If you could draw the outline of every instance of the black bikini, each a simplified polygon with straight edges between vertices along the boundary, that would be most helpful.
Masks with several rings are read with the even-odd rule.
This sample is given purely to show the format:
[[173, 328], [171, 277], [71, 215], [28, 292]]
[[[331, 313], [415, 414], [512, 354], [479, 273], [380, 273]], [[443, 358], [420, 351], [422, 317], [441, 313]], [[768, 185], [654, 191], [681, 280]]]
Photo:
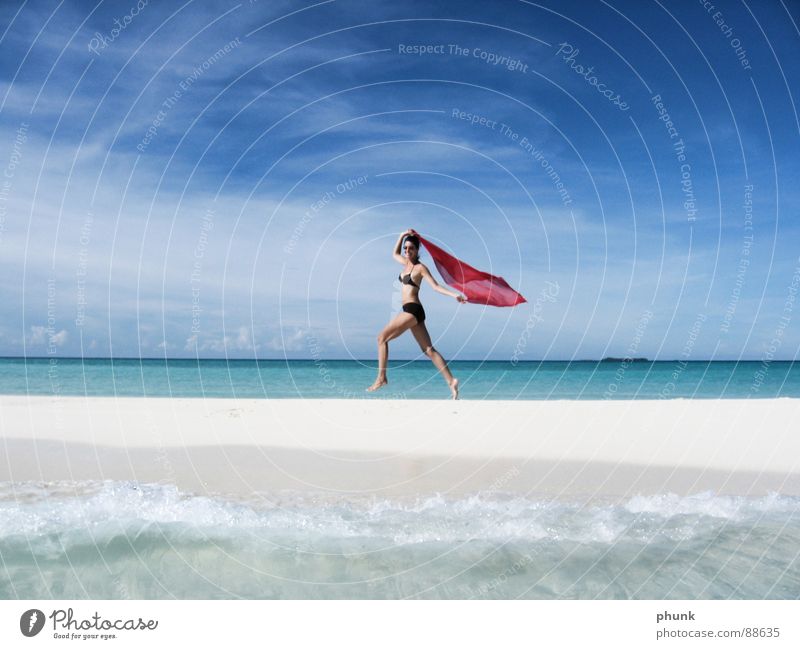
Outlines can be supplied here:
[[421, 304], [414, 302], [407, 302], [402, 305], [402, 310], [407, 313], [409, 313], [415, 317], [418, 324], [425, 320], [425, 313], [423, 308]]
[[[411, 273], [409, 273], [404, 276], [400, 275], [399, 274], [398, 279], [404, 284], [414, 286], [414, 287], [419, 288], [419, 287], [416, 283], [415, 284], [411, 278]], [[413, 271], [413, 267], [412, 265], [412, 269]]]
[[[402, 310], [407, 313], [409, 313], [415, 317], [418, 324], [425, 320], [425, 313], [422, 305], [416, 302], [407, 302], [402, 305]], [[410, 272], [404, 276], [401, 274], [397, 277], [403, 284], [410, 285], [419, 288], [419, 286], [412, 280]]]

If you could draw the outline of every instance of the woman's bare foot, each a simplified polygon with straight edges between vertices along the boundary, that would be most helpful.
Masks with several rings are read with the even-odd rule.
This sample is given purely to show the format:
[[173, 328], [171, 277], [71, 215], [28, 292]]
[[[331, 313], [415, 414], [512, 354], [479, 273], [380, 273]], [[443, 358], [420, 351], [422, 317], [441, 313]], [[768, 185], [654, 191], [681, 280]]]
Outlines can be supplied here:
[[388, 380], [386, 378], [380, 379], [380, 378], [375, 381], [372, 386], [369, 387], [365, 390], [371, 392], [375, 391], [388, 384]]
[[450, 387], [453, 401], [458, 399], [459, 390], [458, 386], [459, 382], [457, 378], [453, 378], [450, 383]]

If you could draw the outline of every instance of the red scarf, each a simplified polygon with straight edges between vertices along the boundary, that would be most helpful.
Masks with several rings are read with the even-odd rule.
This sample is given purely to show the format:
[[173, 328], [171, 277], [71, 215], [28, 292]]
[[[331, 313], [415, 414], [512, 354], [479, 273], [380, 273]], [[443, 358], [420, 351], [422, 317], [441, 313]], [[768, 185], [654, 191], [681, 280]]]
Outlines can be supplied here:
[[428, 251], [433, 259], [438, 270], [446, 284], [464, 293], [470, 303], [498, 306], [513, 306], [526, 302], [525, 298], [511, 287], [503, 278], [476, 269], [455, 258], [416, 233], [421, 243]]

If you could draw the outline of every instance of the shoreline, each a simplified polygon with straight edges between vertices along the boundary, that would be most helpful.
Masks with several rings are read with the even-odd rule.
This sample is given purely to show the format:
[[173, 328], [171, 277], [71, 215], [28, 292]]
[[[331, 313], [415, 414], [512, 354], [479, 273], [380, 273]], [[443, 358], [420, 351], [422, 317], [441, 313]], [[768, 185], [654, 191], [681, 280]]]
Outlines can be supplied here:
[[757, 399], [594, 401], [301, 400], [77, 397], [37, 397], [0, 395], [0, 445], [7, 460], [0, 463], [0, 482], [110, 479], [171, 484], [193, 494], [243, 496], [283, 489], [346, 495], [404, 496], [435, 493], [457, 496], [486, 490], [547, 497], [616, 498], [672, 492], [682, 496], [700, 492], [749, 496], [768, 494], [800, 495], [800, 437], [790, 429], [800, 413], [800, 399]]

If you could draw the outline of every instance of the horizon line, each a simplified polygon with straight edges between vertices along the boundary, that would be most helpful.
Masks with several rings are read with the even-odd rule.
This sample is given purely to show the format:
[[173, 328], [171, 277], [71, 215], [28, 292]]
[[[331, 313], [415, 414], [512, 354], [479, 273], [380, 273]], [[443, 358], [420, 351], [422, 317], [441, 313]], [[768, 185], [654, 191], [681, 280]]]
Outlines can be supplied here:
[[[376, 362], [377, 358], [362, 359], [354, 358], [264, 358], [204, 357], [181, 357], [97, 356], [10, 356], [0, 355], [0, 360], [129, 360], [148, 361], [152, 360], [167, 361], [257, 361], [340, 361], [363, 362]], [[612, 356], [599, 359], [533, 359], [512, 361], [512, 359], [452, 359], [448, 362], [512, 363], [514, 364], [560, 362], [565, 363], [588, 362], [629, 362], [668, 363], [672, 362], [695, 363], [722, 362], [760, 362], [769, 364], [776, 362], [797, 362], [796, 359], [772, 359], [768, 361], [761, 359], [682, 359], [678, 358], [657, 360], [640, 357], [618, 357]], [[388, 361], [417, 362], [427, 362], [420, 358], [395, 358]]]

